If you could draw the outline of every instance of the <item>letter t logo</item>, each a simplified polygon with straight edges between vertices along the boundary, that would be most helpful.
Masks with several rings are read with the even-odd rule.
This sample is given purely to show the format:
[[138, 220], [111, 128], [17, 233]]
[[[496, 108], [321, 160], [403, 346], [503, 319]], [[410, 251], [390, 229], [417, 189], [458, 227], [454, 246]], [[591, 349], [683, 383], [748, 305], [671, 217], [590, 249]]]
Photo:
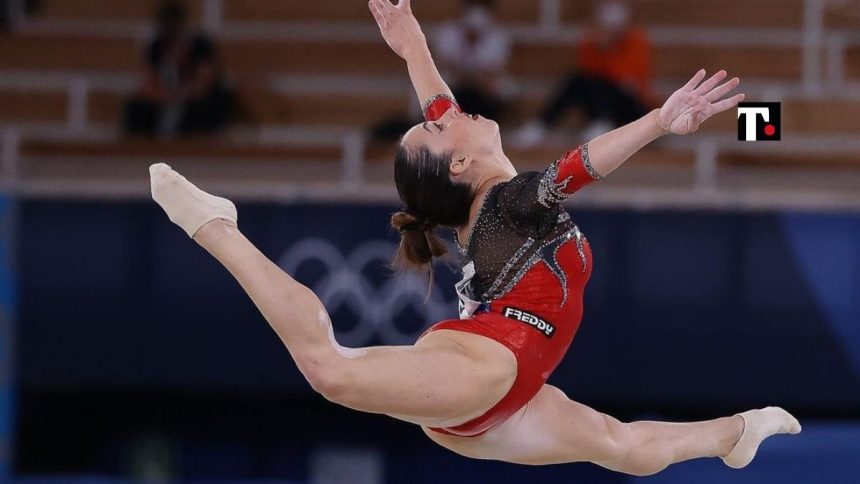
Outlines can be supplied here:
[[757, 137], [756, 135], [758, 122], [757, 115], [761, 114], [765, 122], [769, 122], [769, 109], [764, 107], [760, 108], [746, 107], [738, 108], [738, 115], [739, 119], [742, 115], [746, 115], [746, 128], [745, 139], [748, 141], [756, 141]]
[[780, 103], [740, 103], [738, 107], [738, 140], [753, 141], [778, 140], [781, 139], [780, 133], [781, 123], [781, 114]]

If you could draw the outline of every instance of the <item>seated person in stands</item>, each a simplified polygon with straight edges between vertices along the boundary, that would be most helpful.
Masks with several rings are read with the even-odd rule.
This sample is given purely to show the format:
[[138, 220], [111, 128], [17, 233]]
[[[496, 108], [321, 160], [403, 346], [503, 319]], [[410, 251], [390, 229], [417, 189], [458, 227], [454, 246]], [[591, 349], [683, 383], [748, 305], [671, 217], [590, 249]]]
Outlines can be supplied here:
[[[510, 41], [506, 32], [495, 23], [492, 12], [497, 0], [462, 0], [460, 17], [440, 26], [434, 37], [434, 56], [440, 68], [445, 71], [445, 77], [454, 79], [452, 90], [463, 111], [493, 119], [503, 118], [506, 104], [503, 93], [506, 74], [505, 70], [510, 56]], [[372, 143], [390, 144], [396, 141], [408, 130], [423, 119], [420, 112], [404, 112], [393, 114], [370, 127], [370, 139]]]
[[492, 119], [498, 119], [502, 116], [505, 102], [502, 89], [506, 74], [505, 70], [510, 56], [510, 41], [505, 31], [494, 22], [493, 10], [497, 0], [463, 0], [461, 18], [445, 24], [436, 32], [434, 50], [437, 62], [447, 75], [453, 78], [453, 92], [460, 106], [467, 112], [480, 115]]
[[528, 123], [518, 132], [517, 141], [521, 147], [532, 147], [540, 143], [546, 135], [571, 108], [580, 108], [588, 124], [582, 136], [591, 139], [614, 128], [628, 123], [644, 115], [651, 104], [651, 46], [645, 30], [631, 23], [629, 6], [622, 0], [600, 0], [595, 5], [592, 25], [587, 30], [577, 47], [579, 68], [564, 81], [550, 102], [545, 106], [539, 119]]
[[217, 132], [229, 123], [234, 113], [235, 98], [222, 73], [215, 47], [211, 41], [202, 35], [188, 31], [188, 12], [180, 2], [170, 1], [163, 3], [157, 13], [158, 28], [156, 37], [148, 46], [145, 56], [146, 67], [140, 90], [125, 106], [124, 126], [126, 133], [170, 137], [177, 134], [201, 134]]

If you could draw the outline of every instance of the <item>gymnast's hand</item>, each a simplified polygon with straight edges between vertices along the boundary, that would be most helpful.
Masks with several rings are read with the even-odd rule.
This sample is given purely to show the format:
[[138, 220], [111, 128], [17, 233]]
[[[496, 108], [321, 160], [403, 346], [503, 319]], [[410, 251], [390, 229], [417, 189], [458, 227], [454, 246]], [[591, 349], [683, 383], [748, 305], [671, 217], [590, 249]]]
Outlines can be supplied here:
[[732, 108], [745, 98], [745, 94], [738, 94], [728, 98], [721, 99], [741, 83], [737, 77], [717, 86], [726, 76], [726, 71], [721, 70], [704, 82], [702, 82], [706, 74], [705, 70], [701, 68], [689, 82], [670, 96], [660, 110], [657, 120], [658, 126], [666, 132], [683, 135], [695, 132], [704, 121], [714, 115]]
[[396, 54], [405, 59], [413, 52], [418, 49], [426, 48], [426, 39], [418, 23], [411, 10], [410, 0], [402, 0], [395, 6], [388, 0], [369, 0], [369, 7], [374, 17], [386, 42]]

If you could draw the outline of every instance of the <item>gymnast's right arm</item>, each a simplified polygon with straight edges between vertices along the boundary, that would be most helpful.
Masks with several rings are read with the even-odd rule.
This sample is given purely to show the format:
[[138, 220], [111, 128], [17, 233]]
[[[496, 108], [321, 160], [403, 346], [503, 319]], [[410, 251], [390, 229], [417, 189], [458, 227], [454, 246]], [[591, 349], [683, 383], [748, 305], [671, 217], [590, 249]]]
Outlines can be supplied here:
[[395, 6], [388, 0], [369, 0], [369, 7], [377, 23], [384, 38], [393, 51], [407, 62], [409, 74], [419, 100], [425, 109], [425, 115], [432, 115], [427, 113], [425, 103], [441, 95], [446, 96], [452, 101], [442, 109], [446, 109], [457, 106], [453, 102], [453, 94], [439, 73], [430, 53], [425, 36], [411, 10], [411, 0], [402, 0]]

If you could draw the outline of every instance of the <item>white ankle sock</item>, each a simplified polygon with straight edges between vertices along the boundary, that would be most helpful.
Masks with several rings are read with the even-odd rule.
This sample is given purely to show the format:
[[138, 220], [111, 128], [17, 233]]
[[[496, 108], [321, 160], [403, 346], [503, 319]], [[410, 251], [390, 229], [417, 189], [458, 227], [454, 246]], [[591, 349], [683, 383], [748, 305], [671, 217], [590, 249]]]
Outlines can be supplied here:
[[800, 423], [790, 414], [781, 408], [777, 407], [767, 407], [763, 409], [753, 410], [737, 414], [743, 418], [745, 425], [743, 434], [732, 450], [726, 457], [722, 458], [725, 464], [736, 469], [742, 468], [749, 464], [755, 456], [759, 446], [764, 439], [776, 434], [798, 434], [801, 430]]
[[170, 220], [179, 225], [191, 238], [204, 225], [208, 222], [219, 218], [237, 222], [237, 212], [233, 203], [229, 200], [206, 193], [198, 188], [166, 164], [158, 163], [150, 166], [151, 186], [152, 197], [166, 212]]

